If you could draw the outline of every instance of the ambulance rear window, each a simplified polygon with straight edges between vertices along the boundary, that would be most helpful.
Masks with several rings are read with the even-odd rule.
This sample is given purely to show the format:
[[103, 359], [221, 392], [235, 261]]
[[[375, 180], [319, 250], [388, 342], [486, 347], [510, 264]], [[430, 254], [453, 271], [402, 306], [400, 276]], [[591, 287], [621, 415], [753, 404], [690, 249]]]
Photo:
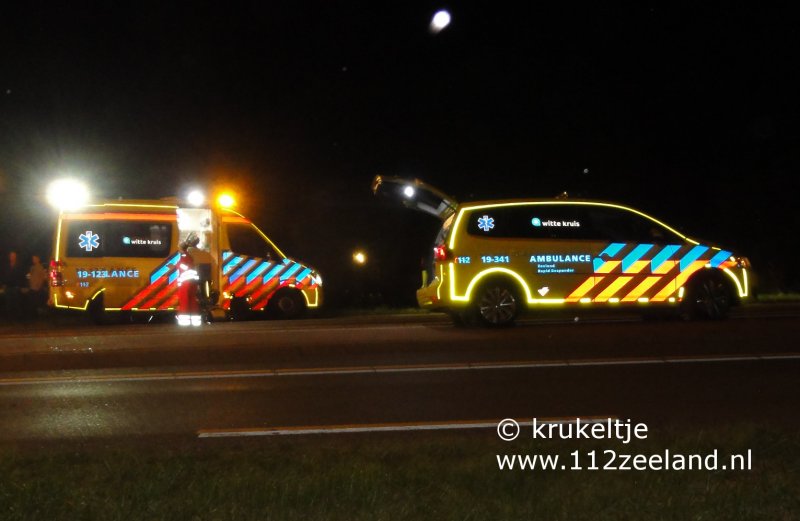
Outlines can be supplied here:
[[92, 221], [72, 221], [68, 223], [66, 236], [67, 244], [67, 256], [80, 258], [121, 257], [165, 258], [171, 253], [172, 223], [164, 222], [124, 221]]

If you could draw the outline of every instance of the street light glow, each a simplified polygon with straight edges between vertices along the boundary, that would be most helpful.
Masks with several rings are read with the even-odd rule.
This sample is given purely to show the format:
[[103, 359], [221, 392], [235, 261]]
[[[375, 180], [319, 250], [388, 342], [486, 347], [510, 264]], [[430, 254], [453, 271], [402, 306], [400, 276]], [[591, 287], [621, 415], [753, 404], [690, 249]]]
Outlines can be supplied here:
[[365, 254], [361, 251], [356, 251], [353, 255], [353, 260], [356, 264], [363, 265], [366, 263], [367, 258]]
[[73, 179], [61, 179], [51, 182], [46, 191], [46, 197], [50, 205], [59, 210], [71, 210], [79, 208], [88, 202], [89, 196], [89, 190], [83, 182]]
[[450, 13], [446, 10], [438, 10], [434, 15], [431, 21], [430, 26], [430, 31], [435, 34], [438, 33], [444, 29], [449, 25], [451, 21], [451, 17]]

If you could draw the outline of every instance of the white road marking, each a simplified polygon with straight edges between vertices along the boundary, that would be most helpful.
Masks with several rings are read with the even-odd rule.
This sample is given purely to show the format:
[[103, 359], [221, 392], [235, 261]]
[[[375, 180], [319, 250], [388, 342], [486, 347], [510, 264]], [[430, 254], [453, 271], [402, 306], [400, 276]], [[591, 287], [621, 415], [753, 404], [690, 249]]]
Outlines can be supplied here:
[[[215, 429], [200, 429], [197, 434], [198, 438], [256, 437], [261, 436], [287, 436], [329, 434], [367, 433], [456, 430], [495, 429], [501, 420], [478, 421], [425, 422], [405, 423], [361, 424], [318, 426], [306, 426], [263, 428]], [[538, 419], [539, 423], [546, 424], [564, 424], [575, 423], [578, 417], [582, 423], [591, 424], [617, 420], [618, 416], [580, 416], [567, 418], [548, 418]], [[531, 423], [532, 418], [516, 419], [519, 424]]]
[[252, 378], [324, 376], [426, 372], [436, 372], [535, 369], [587, 367], [609, 367], [614, 366], [707, 363], [723, 363], [749, 361], [765, 361], [800, 360], [800, 353], [705, 357], [680, 356], [626, 359], [531, 360], [527, 361], [458, 363], [454, 364], [433, 364], [303, 368], [270, 369], [242, 371], [212, 371], [160, 372], [104, 375], [23, 377], [0, 377], [0, 387], [48, 384], [138, 382], [161, 381], [231, 379]]

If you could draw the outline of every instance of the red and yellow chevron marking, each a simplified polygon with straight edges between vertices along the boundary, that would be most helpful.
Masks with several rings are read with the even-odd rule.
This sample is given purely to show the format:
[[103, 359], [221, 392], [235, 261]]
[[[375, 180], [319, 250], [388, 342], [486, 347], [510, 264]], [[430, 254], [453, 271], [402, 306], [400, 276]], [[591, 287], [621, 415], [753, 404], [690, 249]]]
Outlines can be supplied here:
[[648, 267], [651, 261], [649, 260], [640, 260], [633, 263], [624, 273], [629, 274], [637, 274], [647, 267]]
[[598, 296], [593, 299], [594, 302], [606, 302], [616, 294], [619, 290], [630, 282], [634, 278], [630, 276], [620, 276], [601, 292]]
[[168, 275], [166, 275], [154, 283], [147, 286], [120, 308], [123, 310], [146, 309], [154, 308], [161, 310], [169, 309], [175, 306], [170, 303], [169, 297], [174, 296], [177, 298], [177, 280], [170, 284], [164, 284], [168, 279]]
[[145, 302], [139, 307], [143, 309], [149, 309], [153, 308], [160, 309], [164, 309], [164, 302], [174, 293], [176, 294], [178, 286], [176, 281], [166, 286], [154, 296]]
[[177, 278], [171, 283], [167, 282], [177, 268], [177, 264], [170, 264], [176, 255], [171, 255], [166, 261], [154, 269], [150, 274], [151, 279], [154, 274], [164, 272], [159, 278], [143, 288], [120, 308], [124, 310], [149, 309], [153, 308], [161, 310], [171, 309], [177, 306]]
[[277, 289], [288, 284], [281, 285], [279, 278], [275, 277], [261, 287], [252, 295], [251, 300], [254, 304], [251, 305], [252, 309], [263, 309], [267, 304], [270, 298]]
[[[299, 288], [313, 288], [316, 284], [311, 276], [309, 268], [287, 258], [275, 263], [262, 258], [238, 256], [240, 258], [235, 267], [230, 268], [229, 273], [223, 276], [222, 283], [222, 290], [229, 295], [239, 298], [248, 298], [250, 308], [254, 310], [262, 310], [268, 303], [270, 298], [278, 289], [288, 286]], [[230, 309], [230, 298], [226, 298], [221, 304], [226, 309]], [[248, 275], [258, 273], [249, 283], [246, 282]], [[297, 277], [302, 274], [304, 280], [298, 281]], [[236, 255], [232, 253], [226, 253], [226, 259], [230, 255]], [[252, 263], [249, 267], [245, 267], [248, 263]], [[285, 278], [286, 273], [291, 275]], [[264, 264], [269, 264], [265, 269]], [[231, 278], [235, 279], [231, 283]]]
[[663, 262], [663, 264], [653, 271], [653, 274], [663, 275], [668, 273], [679, 264], [679, 261], [670, 260]]
[[[675, 301], [674, 295], [699, 270], [713, 263], [713, 268], [725, 269], [737, 266], [737, 261], [728, 259], [721, 261], [720, 257], [730, 253], [722, 250], [716, 253], [701, 245], [693, 248], [689, 246], [679, 247], [672, 245], [666, 247], [670, 257], [678, 257], [678, 260], [664, 260], [659, 256], [657, 269], [648, 272], [654, 261], [650, 258], [633, 261], [623, 274], [619, 268], [623, 261], [619, 260], [606, 260], [585, 280], [565, 298], [565, 302], [634, 302], [640, 300], [646, 300], [654, 302]], [[626, 255], [637, 255], [641, 253], [635, 249]], [[630, 284], [635, 287], [626, 290]], [[620, 300], [617, 295], [624, 295]], [[682, 271], [680, 266], [686, 266]]]
[[655, 284], [664, 277], [658, 276], [649, 276], [632, 290], [632, 291], [622, 298], [621, 302], [631, 302], [636, 301]]
[[662, 288], [651, 300], [655, 302], [662, 302], [666, 300], [685, 284], [689, 277], [699, 270], [705, 267], [708, 262], [707, 260], [696, 260], [688, 267], [684, 271], [679, 273]]
[[602, 281], [604, 277], [597, 277], [591, 276], [586, 280], [575, 290], [569, 295], [565, 298], [565, 302], [577, 302], [583, 297], [591, 290]]

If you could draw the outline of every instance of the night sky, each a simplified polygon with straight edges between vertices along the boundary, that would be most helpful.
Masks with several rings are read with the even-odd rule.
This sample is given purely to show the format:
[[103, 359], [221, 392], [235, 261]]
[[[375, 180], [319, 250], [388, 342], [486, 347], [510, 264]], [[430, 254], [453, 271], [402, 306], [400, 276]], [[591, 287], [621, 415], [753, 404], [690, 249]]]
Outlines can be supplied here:
[[[342, 303], [354, 284], [380, 293], [379, 303], [410, 304], [419, 281], [418, 266], [438, 227], [433, 218], [394, 207], [373, 197], [368, 187], [374, 174], [419, 177], [462, 200], [501, 197], [549, 197], [565, 190], [572, 196], [624, 202], [658, 216], [687, 233], [736, 249], [752, 259], [764, 290], [800, 290], [800, 276], [789, 269], [798, 250], [797, 207], [800, 166], [800, 44], [795, 11], [751, 8], [677, 8], [666, 2], [642, 2], [626, 7], [586, 7], [576, 3], [514, 7], [497, 4], [401, 2], [340, 6], [338, 2], [225, 2], [212, 9], [186, 4], [121, 7], [112, 4], [78, 7], [65, 3], [3, 10], [0, 27], [0, 249], [49, 254], [53, 215], [42, 198], [46, 182], [66, 172], [85, 179], [98, 196], [155, 198], [183, 194], [189, 186], [230, 187], [240, 195], [242, 210], [291, 255], [318, 267]], [[452, 25], [436, 35], [428, 31], [429, 20], [440, 7], [452, 12]], [[355, 271], [349, 256], [355, 247], [365, 248], [372, 259], [366, 274]]]

